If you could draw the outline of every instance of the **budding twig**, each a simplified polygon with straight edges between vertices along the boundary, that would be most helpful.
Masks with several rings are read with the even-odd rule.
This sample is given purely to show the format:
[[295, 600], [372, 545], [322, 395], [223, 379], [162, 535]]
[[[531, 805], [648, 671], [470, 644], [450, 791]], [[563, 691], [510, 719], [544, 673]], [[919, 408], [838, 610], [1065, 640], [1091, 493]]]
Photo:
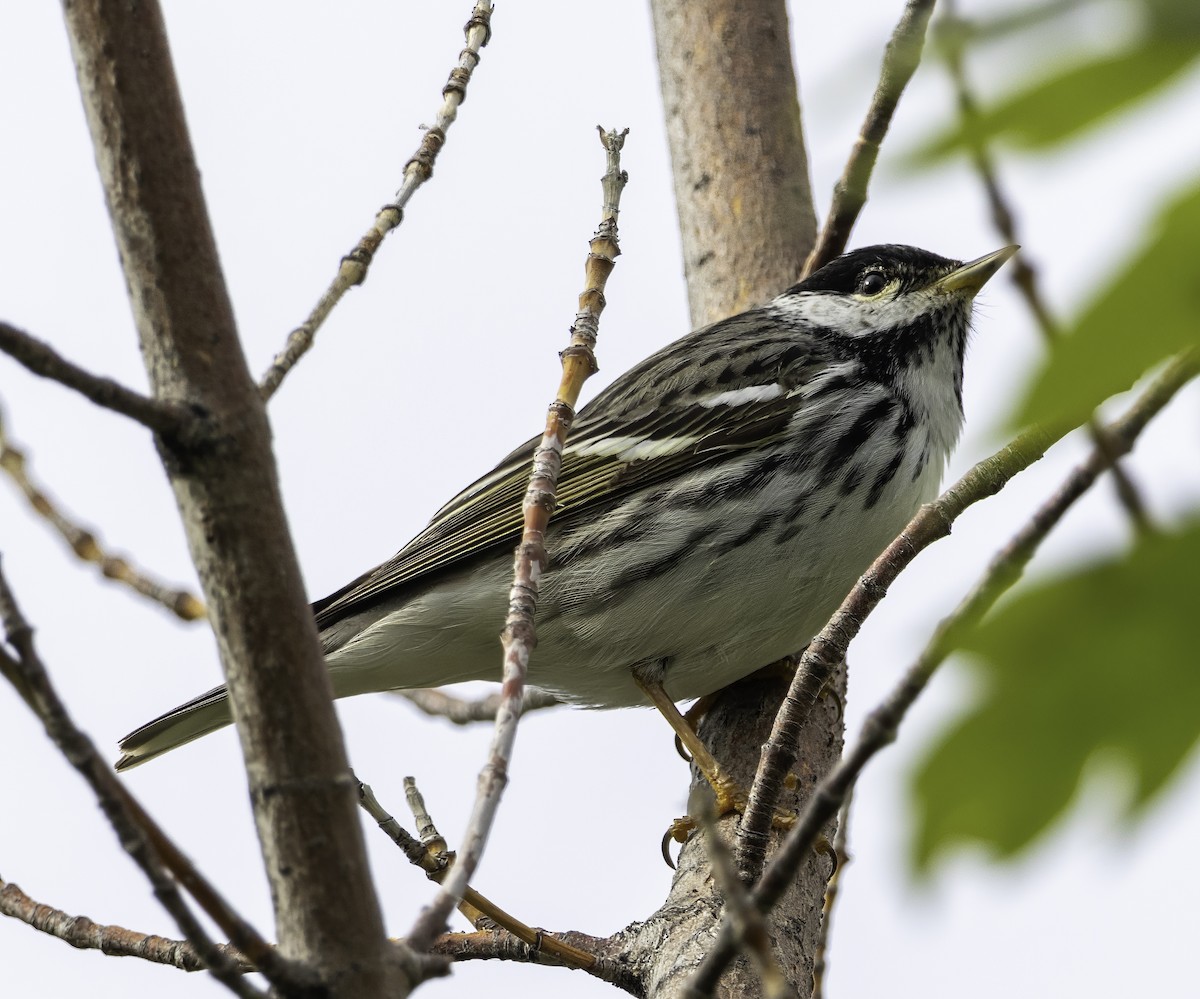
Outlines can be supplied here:
[[[858, 743], [819, 785], [751, 894], [762, 911], [769, 911], [789, 885], [826, 823], [834, 816], [870, 759], [895, 739], [899, 724], [942, 662], [956, 646], [963, 630], [972, 627], [1019, 578], [1038, 547], [1067, 511], [1110, 466], [1108, 454], [1096, 447], [992, 561], [985, 573], [951, 615], [944, 619], [920, 656], [886, 700], [868, 716]], [[1120, 455], [1128, 453], [1145, 427], [1200, 369], [1200, 355], [1193, 351], [1174, 359], [1119, 420], [1105, 428], [1112, 448]], [[711, 990], [738, 949], [737, 933], [729, 920], [724, 921], [715, 944], [696, 973], [689, 987]], [[830, 643], [844, 647], [862, 625], [861, 617], [845, 612], [856, 596], [857, 586], [835, 617], [841, 626], [827, 625], [820, 636], [828, 640], [827, 632], [844, 629], [846, 634]], [[997, 476], [975, 481], [992, 493], [1011, 476], [1004, 461], [994, 465]], [[906, 530], [921, 536], [924, 532], [913, 528], [949, 494], [944, 494], [940, 500], [923, 508]], [[868, 573], [894, 579], [880, 564], [887, 556], [886, 551]], [[791, 710], [791, 693], [780, 714]], [[967, 477], [953, 488], [961, 491]], [[805, 670], [803, 659], [797, 677]], [[1000, 454], [987, 461], [995, 463]]]
[[6, 472], [25, 496], [36, 513], [52, 525], [81, 560], [97, 564], [105, 577], [125, 584], [144, 596], [160, 604], [185, 621], [199, 620], [207, 615], [204, 605], [196, 596], [184, 589], [170, 586], [152, 578], [134, 567], [125, 558], [105, 553], [94, 531], [75, 524], [57, 508], [52, 499], [28, 475], [26, 454], [11, 444], [5, 429], [3, 411], [0, 407], [0, 469]]
[[436, 115], [434, 125], [426, 129], [421, 143], [404, 168], [404, 179], [393, 200], [379, 210], [372, 225], [340, 263], [337, 275], [304, 322], [290, 333], [285, 346], [262, 377], [259, 387], [264, 400], [270, 399], [288, 373], [311, 347], [317, 332], [330, 313], [349, 289], [364, 282], [375, 254], [386, 236], [401, 224], [405, 207], [417, 189], [431, 177], [436, 159], [446, 140], [446, 134], [466, 96], [467, 86], [480, 59], [480, 51], [490, 39], [493, 4], [488, 0], [477, 0], [464, 30], [466, 43], [442, 91], [443, 102]]
[[509, 593], [509, 609], [501, 639], [504, 651], [501, 697], [488, 759], [480, 774], [476, 800], [459, 854], [443, 884], [442, 891], [417, 921], [408, 937], [415, 950], [426, 950], [463, 894], [478, 864], [505, 784], [524, 692], [525, 674], [537, 638], [534, 623], [539, 578], [548, 559], [543, 538], [553, 509], [562, 454], [583, 383], [597, 368], [594, 353], [600, 315], [605, 305], [604, 287], [620, 252], [617, 234], [618, 204], [628, 176], [620, 167], [620, 154], [627, 131], [598, 130], [606, 151], [607, 169], [602, 179], [604, 198], [601, 223], [591, 242], [585, 269], [585, 282], [568, 347], [561, 353], [562, 377], [555, 401], [550, 405], [543, 437], [533, 456], [533, 466], [524, 502], [524, 530], [515, 554], [513, 583]]
[[805, 277], [844, 252], [854, 225], [867, 199], [867, 189], [882, 143], [904, 90], [920, 62], [927, 28], [935, 0], [908, 0], [886, 48], [879, 81], [870, 106], [841, 177], [835, 185], [831, 207], [816, 244], [806, 260], [801, 277]]
[[[370, 786], [359, 782], [360, 804], [404, 853], [410, 863], [422, 869], [431, 880], [441, 884], [454, 859], [445, 840], [436, 828], [413, 778], [407, 776], [404, 781], [407, 802], [417, 824], [419, 838], [413, 837], [378, 801]], [[596, 963], [596, 959], [589, 953], [565, 942], [558, 936], [527, 925], [472, 888], [467, 886], [457, 907], [461, 914], [479, 931], [491, 930], [497, 927], [510, 934], [524, 945], [544, 955], [554, 963], [589, 971]]]

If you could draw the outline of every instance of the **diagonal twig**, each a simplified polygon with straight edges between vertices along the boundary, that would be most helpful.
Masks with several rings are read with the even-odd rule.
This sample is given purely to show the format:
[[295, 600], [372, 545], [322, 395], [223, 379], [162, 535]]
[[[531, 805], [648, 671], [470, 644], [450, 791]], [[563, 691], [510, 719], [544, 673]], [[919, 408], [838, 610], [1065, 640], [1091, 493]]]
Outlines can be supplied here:
[[764, 999], [784, 999], [795, 996], [773, 951], [764, 913], [753, 902], [749, 891], [738, 877], [728, 845], [721, 837], [716, 821], [715, 809], [712, 802], [705, 798], [698, 817], [703, 830], [713, 875], [725, 900], [725, 917], [731, 924], [758, 971]]
[[[823, 828], [841, 806], [868, 761], [896, 738], [899, 724], [947, 655], [955, 648], [963, 631], [973, 626], [1018, 579], [1040, 545], [1070, 507], [1110, 468], [1109, 455], [1098, 446], [995, 557], [982, 577], [950, 616], [944, 619], [919, 657], [887, 699], [868, 716], [858, 743], [820, 784], [751, 894], [757, 906], [767, 912], [783, 894]], [[1200, 355], [1193, 351], [1175, 358], [1119, 419], [1106, 428], [1112, 448], [1122, 455], [1130, 451], [1144, 428], [1200, 370]], [[726, 919], [713, 946], [688, 986], [699, 990], [712, 989], [740, 947], [734, 926]]]
[[[137, 957], [152, 963], [167, 965], [189, 972], [206, 970], [206, 966], [195, 947], [188, 942], [134, 931], [121, 926], [99, 924], [84, 916], [73, 916], [63, 911], [35, 901], [15, 884], [0, 879], [0, 914], [16, 919], [43, 933], [60, 939], [77, 949], [98, 950], [107, 955]], [[224, 955], [241, 973], [258, 970], [229, 944], [214, 944], [215, 949]]]
[[824, 999], [824, 981], [828, 963], [828, 946], [831, 938], [832, 920], [840, 890], [843, 870], [852, 860], [848, 850], [848, 833], [853, 797], [853, 788], [850, 788], [841, 806], [838, 817], [838, 829], [832, 847], [832, 855], [835, 866], [826, 887], [820, 937], [814, 954], [812, 999]]
[[[954, 0], [945, 0], [946, 14], [938, 24], [938, 35], [943, 44], [946, 65], [954, 87], [960, 118], [967, 127], [979, 117], [978, 103], [966, 75], [964, 50], [968, 34], [965, 23], [956, 15]], [[1014, 212], [999, 179], [999, 173], [987, 142], [981, 138], [971, 138], [968, 153], [982, 184], [996, 230], [1006, 243], [1019, 244]], [[1116, 457], [1095, 415], [1088, 420], [1087, 430], [1097, 448], [1108, 456], [1118, 497], [1138, 532], [1152, 530], [1152, 524], [1137, 486]], [[1036, 270], [1023, 252], [1015, 257], [1012, 277], [1046, 344], [1051, 348], [1061, 335], [1061, 329], [1041, 291]], [[966, 127], [963, 133], [969, 136], [979, 136], [978, 130]]]
[[[417, 688], [410, 690], [397, 690], [390, 693], [407, 701], [428, 716], [445, 718], [453, 724], [461, 726], [483, 721], [494, 721], [503, 699], [499, 693], [489, 694], [482, 698], [470, 700], [454, 696], [439, 688]], [[563, 703], [557, 696], [538, 688], [529, 688], [525, 690], [521, 708], [522, 716], [534, 711], [557, 706]]]
[[62, 357], [48, 344], [8, 323], [0, 321], [0, 351], [10, 356], [32, 373], [73, 389], [97, 405], [128, 417], [163, 437], [177, 437], [188, 432], [196, 421], [196, 416], [183, 405], [170, 403], [140, 394], [109, 378], [96, 375]]
[[207, 614], [203, 603], [189, 591], [163, 583], [133, 566], [124, 558], [106, 553], [93, 530], [79, 526], [62, 513], [42, 488], [30, 478], [27, 469], [27, 457], [23, 451], [13, 446], [6, 433], [3, 411], [0, 407], [0, 469], [7, 473], [24, 495], [36, 513], [48, 522], [66, 541], [73, 551], [81, 560], [98, 565], [103, 576], [125, 584], [144, 596], [162, 605], [184, 621], [203, 619]]
[[844, 252], [854, 225], [867, 199], [867, 188], [883, 141], [900, 98], [920, 61], [927, 28], [935, 0], [909, 0], [886, 47], [880, 77], [870, 106], [841, 177], [835, 185], [830, 211], [816, 243], [805, 264], [801, 277], [808, 275]]
[[[449, 869], [454, 857], [432, 820], [413, 778], [407, 776], [404, 781], [407, 801], [417, 823], [419, 838], [413, 837], [380, 803], [369, 785], [359, 782], [360, 804], [401, 850], [412, 864], [422, 869], [431, 880], [440, 883]], [[468, 885], [458, 906], [459, 911], [478, 930], [490, 930], [499, 927], [527, 947], [558, 964], [589, 971], [597, 962], [593, 955], [563, 941], [558, 934], [550, 934], [524, 923]]]
[[1036, 428], [1025, 433], [988, 458], [978, 463], [936, 500], [922, 507], [901, 533], [867, 569], [830, 620], [800, 655], [793, 681], [777, 715], [757, 769], [739, 831], [737, 854], [739, 874], [747, 884], [756, 879], [764, 861], [770, 825], [787, 774], [796, 761], [797, 736], [814, 702], [845, 655], [847, 647], [900, 573], [924, 548], [948, 535], [953, 521], [971, 505], [1001, 490], [1011, 478], [1038, 460], [1055, 441], [1066, 434], [1066, 427], [1055, 433]]
[[464, 29], [466, 44], [442, 91], [443, 102], [435, 118], [435, 124], [427, 129], [417, 150], [405, 165], [403, 182], [392, 201], [379, 210], [371, 227], [340, 263], [337, 275], [304, 322], [290, 333], [284, 348], [275, 358], [261, 379], [259, 387], [264, 400], [270, 399], [288, 373], [311, 347], [318, 329], [349, 289], [364, 282], [375, 254], [387, 235], [401, 224], [405, 207], [415, 191], [431, 177], [437, 156], [445, 142], [447, 131], [456, 118], [459, 106], [464, 102], [469, 81], [480, 60], [480, 50], [490, 41], [493, 4], [488, 0], [478, 0]]
[[504, 651], [501, 699], [487, 761], [480, 774], [475, 804], [456, 861], [446, 877], [439, 895], [418, 919], [408, 937], [415, 950], [425, 950], [443, 927], [448, 914], [461, 898], [480, 860], [505, 784], [524, 692], [524, 681], [529, 658], [536, 643], [534, 620], [538, 591], [538, 579], [548, 559], [543, 539], [554, 505], [561, 458], [583, 383], [597, 369], [594, 353], [600, 315], [605, 305], [604, 286], [619, 254], [617, 227], [620, 197], [628, 177], [620, 167], [620, 154], [627, 131], [598, 129], [606, 154], [607, 169], [602, 179], [604, 197], [601, 222], [592, 240], [585, 268], [585, 283], [568, 347], [561, 353], [562, 377], [556, 398], [549, 408], [544, 435], [533, 457], [533, 466], [523, 506], [525, 516], [524, 531], [516, 551], [508, 614], [501, 638]]
[[[176, 870], [163, 852], [164, 845], [175, 849], [109, 769], [89, 738], [75, 726], [52, 685], [34, 646], [32, 629], [22, 615], [2, 571], [0, 571], [0, 616], [6, 643], [0, 643], [0, 671], [14, 686], [42, 722], [49, 736], [90, 786], [120, 842], [152, 884], [156, 897], [172, 916], [214, 976], [236, 994], [248, 999], [263, 995], [242, 978], [241, 969], [211, 939], [184, 899], [175, 878], [192, 880], [185, 871]], [[296, 977], [282, 959], [209, 887], [209, 901], [220, 903], [207, 911], [274, 984], [295, 986]]]

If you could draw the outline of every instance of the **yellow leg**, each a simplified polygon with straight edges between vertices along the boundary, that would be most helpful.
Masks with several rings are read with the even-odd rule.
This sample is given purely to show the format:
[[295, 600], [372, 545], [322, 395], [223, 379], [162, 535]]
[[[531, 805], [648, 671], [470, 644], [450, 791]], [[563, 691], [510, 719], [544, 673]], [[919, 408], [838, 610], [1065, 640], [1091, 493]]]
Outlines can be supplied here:
[[678, 739], [707, 780], [714, 792], [718, 817], [732, 811], [743, 811], [745, 806], [745, 796], [735, 781], [726, 774], [720, 764], [707, 748], [666, 692], [661, 681], [645, 678], [635, 668], [634, 673], [635, 681], [672, 728]]
[[[681, 713], [665, 690], [661, 680], [648, 677], [635, 667], [633, 675], [637, 684], [675, 732], [677, 745], [684, 748], [713, 789], [715, 800], [715, 812], [718, 817], [734, 812], [744, 813], [747, 799], [745, 793], [737, 782], [728, 775], [697, 734], [690, 720]], [[663, 840], [663, 856], [669, 866], [674, 867], [668, 848], [670, 840], [685, 844], [696, 827], [696, 822], [687, 815], [672, 822]], [[772, 822], [775, 828], [787, 829], [794, 825], [797, 816], [791, 813], [777, 811]]]

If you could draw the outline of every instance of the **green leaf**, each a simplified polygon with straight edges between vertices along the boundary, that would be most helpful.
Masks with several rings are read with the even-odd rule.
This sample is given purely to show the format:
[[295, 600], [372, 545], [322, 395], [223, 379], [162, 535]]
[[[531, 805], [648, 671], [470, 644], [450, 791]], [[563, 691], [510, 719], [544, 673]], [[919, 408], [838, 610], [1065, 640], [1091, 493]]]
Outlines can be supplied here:
[[1021, 148], [1040, 149], [1067, 140], [1138, 100], [1142, 100], [1169, 83], [1200, 55], [1200, 39], [1186, 36], [1178, 40], [1148, 38], [1125, 52], [1093, 59], [1055, 75], [927, 141], [908, 157], [912, 165], [925, 165], [1000, 138]]
[[1167, 204], [1154, 226], [1149, 244], [1103, 287], [1070, 329], [1057, 341], [1012, 422], [1021, 427], [1035, 422], [1082, 421], [1104, 398], [1129, 388], [1149, 367], [1186, 347], [1200, 344], [1200, 182]]
[[982, 701], [943, 736], [914, 774], [913, 794], [918, 818], [913, 857], [918, 870], [927, 869], [935, 852], [959, 843], [978, 842], [1003, 858], [1019, 852], [1067, 808], [1079, 785], [1085, 765], [1098, 752], [1124, 761], [1134, 782], [1127, 814], [1136, 815], [1181, 765], [1200, 736], [1200, 520], [1180, 531], [1142, 538], [1128, 555], [1024, 590], [965, 639], [962, 647], [980, 657], [986, 690]]

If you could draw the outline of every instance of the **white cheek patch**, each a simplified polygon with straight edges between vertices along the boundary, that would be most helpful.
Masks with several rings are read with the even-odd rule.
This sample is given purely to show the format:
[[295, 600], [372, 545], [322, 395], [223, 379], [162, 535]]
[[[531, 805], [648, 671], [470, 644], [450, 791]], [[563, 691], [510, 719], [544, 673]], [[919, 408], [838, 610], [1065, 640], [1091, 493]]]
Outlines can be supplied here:
[[793, 321], [797, 319], [851, 336], [883, 330], [905, 328], [936, 309], [942, 294], [932, 289], [870, 299], [849, 295], [833, 295], [826, 292], [805, 292], [777, 297], [772, 304], [780, 313]]

